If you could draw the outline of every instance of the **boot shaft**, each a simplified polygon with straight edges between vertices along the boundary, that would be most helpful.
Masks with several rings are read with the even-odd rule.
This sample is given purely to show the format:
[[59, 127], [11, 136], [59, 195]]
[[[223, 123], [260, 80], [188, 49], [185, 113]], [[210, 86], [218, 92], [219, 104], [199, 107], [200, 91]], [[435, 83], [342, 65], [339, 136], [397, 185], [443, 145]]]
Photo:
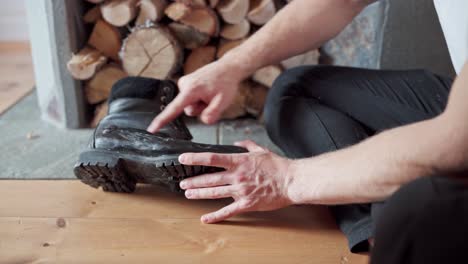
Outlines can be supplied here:
[[[131, 128], [145, 130], [149, 126], [151, 122], [175, 97], [178, 91], [176, 85], [171, 81], [162, 81], [154, 79], [139, 77], [127, 77], [117, 82], [112, 89], [109, 99], [109, 108], [108, 115], [101, 121], [96, 130], [96, 135], [99, 135], [102, 130], [108, 127]], [[162, 136], [171, 137], [179, 139], [190, 140], [192, 137], [181, 116], [161, 129], [158, 134]]]

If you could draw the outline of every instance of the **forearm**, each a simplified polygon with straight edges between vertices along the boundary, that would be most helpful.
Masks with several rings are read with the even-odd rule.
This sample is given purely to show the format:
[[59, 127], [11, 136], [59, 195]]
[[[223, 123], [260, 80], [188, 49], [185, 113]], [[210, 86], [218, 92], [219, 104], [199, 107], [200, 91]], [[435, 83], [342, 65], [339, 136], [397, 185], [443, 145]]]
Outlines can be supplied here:
[[295, 161], [291, 183], [290, 193], [294, 203], [335, 204], [358, 203], [383, 200], [397, 190], [400, 186], [421, 176], [430, 175], [440, 172], [453, 172], [463, 169], [466, 158], [466, 153], [458, 151], [465, 143], [463, 138], [456, 134], [455, 130], [447, 127], [447, 123], [444, 116], [440, 116], [431, 120], [421, 122], [387, 131], [368, 139], [357, 145], [342, 150], [312, 158]]
[[468, 90], [468, 63], [466, 63], [462, 71], [453, 84], [446, 109], [442, 114], [432, 119], [393, 129], [383, 132], [360, 143], [351, 147], [312, 158], [294, 161], [289, 176], [289, 194], [294, 203], [342, 204], [368, 202], [382, 200], [388, 197], [402, 185], [419, 177], [432, 175], [440, 173], [448, 175], [454, 175], [468, 171], [468, 125], [466, 121]]
[[248, 76], [257, 69], [261, 67], [279, 62], [285, 59], [312, 49], [319, 48], [321, 44], [337, 35], [370, 1], [360, 0], [295, 0], [289, 4], [279, 12], [264, 26], [241, 45], [227, 53], [221, 60], [233, 66], [237, 65], [238, 72], [245, 77]]

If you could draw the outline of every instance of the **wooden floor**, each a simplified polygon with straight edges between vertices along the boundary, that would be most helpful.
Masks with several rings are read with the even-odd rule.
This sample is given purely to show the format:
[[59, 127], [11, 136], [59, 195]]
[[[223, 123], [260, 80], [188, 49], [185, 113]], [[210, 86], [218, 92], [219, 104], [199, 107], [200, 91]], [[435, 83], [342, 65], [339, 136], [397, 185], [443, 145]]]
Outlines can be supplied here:
[[8, 109], [32, 90], [34, 85], [34, 79], [32, 61], [30, 50], [29, 43], [25, 42], [14, 42], [8, 43], [4, 42], [0, 42], [0, 114]]
[[[367, 257], [349, 254], [345, 238], [338, 230], [327, 210], [322, 207], [298, 206], [272, 212], [246, 214], [221, 224], [205, 225], [200, 223], [199, 218], [202, 214], [218, 209], [230, 201], [191, 201], [160, 188], [149, 186], [139, 186], [136, 193], [130, 195], [106, 193], [86, 186], [75, 180], [42, 181], [0, 180], [0, 263], [270, 263], [313, 263], [328, 264], [367, 263]], [[34, 79], [28, 43], [0, 43], [0, 115], [32, 90]], [[240, 137], [253, 139], [266, 146], [272, 147], [260, 125], [238, 122], [228, 122], [216, 127], [201, 127], [193, 130], [195, 136], [202, 133], [205, 138], [212, 134], [213, 143], [230, 143]], [[51, 148], [36, 148], [35, 154], [28, 158], [22, 156], [22, 162], [39, 163], [38, 155], [51, 155]], [[39, 138], [34, 141], [28, 141], [21, 146], [27, 149], [34, 148], [31, 144], [55, 135], [49, 132], [39, 133]], [[71, 165], [67, 165], [65, 170], [52, 170], [50, 175], [71, 175]], [[18, 119], [4, 118], [3, 122], [10, 126], [18, 125]], [[38, 175], [25, 175], [26, 179]], [[35, 121], [23, 120], [28, 124]]]
[[273, 212], [247, 214], [220, 224], [211, 225], [201, 224], [198, 219], [202, 214], [219, 208], [230, 201], [190, 201], [177, 194], [170, 193], [158, 187], [148, 186], [139, 186], [135, 194], [120, 194], [106, 193], [91, 188], [73, 180], [51, 181], [17, 181], [5, 180], [0, 182], [0, 263], [270, 263], [367, 263], [367, 257], [349, 254], [344, 236], [338, 231], [326, 209], [322, 207], [296, 206]]

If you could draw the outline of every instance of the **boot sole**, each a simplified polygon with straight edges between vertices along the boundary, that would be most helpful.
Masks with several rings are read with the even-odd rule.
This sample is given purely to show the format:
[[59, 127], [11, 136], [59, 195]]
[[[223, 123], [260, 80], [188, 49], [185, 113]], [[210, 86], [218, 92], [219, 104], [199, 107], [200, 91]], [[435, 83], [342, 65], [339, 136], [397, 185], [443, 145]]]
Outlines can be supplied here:
[[97, 188], [101, 187], [103, 191], [109, 192], [130, 193], [135, 191], [137, 183], [142, 183], [164, 185], [168, 186], [171, 191], [178, 192], [182, 191], [179, 186], [180, 181], [186, 178], [212, 172], [221, 171], [222, 169], [214, 167], [198, 166], [189, 166], [181, 164], [178, 160], [178, 155], [164, 155], [156, 157], [149, 157], [145, 155], [117, 151], [95, 150], [89, 150], [80, 154], [79, 162], [74, 166], [74, 174], [84, 183], [92, 187]]

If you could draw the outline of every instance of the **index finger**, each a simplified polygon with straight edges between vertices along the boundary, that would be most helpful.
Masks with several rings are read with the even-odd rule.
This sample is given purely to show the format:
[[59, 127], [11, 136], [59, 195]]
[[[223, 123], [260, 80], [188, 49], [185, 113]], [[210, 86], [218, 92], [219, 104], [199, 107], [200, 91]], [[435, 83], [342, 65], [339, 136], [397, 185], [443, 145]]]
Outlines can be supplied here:
[[159, 115], [155, 117], [151, 124], [149, 126], [147, 130], [148, 132], [153, 133], [157, 132], [161, 128], [181, 114], [184, 108], [189, 105], [193, 103], [194, 100], [189, 96], [184, 94], [185, 93], [180, 93]]
[[231, 168], [237, 164], [237, 154], [227, 154], [209, 153], [185, 153], [179, 156], [179, 160], [182, 164], [187, 165], [191, 165], [210, 166], [223, 168], [227, 169]]

